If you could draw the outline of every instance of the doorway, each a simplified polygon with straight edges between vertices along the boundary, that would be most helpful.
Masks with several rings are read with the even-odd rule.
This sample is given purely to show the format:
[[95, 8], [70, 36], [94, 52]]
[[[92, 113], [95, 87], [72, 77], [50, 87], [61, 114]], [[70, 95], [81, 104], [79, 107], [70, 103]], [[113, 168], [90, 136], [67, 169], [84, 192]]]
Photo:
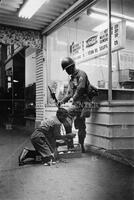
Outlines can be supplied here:
[[7, 53], [8, 46], [4, 45], [2, 45], [1, 51], [4, 56], [1, 56], [0, 69], [0, 127], [5, 127], [7, 123], [12, 123], [10, 124], [20, 126], [25, 126], [27, 116], [28, 117], [35, 117], [35, 97], [36, 77], [35, 79], [36, 73], [36, 63], [35, 65], [36, 58], [35, 49], [30, 50], [32, 49], [29, 47], [22, 48], [18, 51], [19, 52], [13, 53], [9, 56]]
[[5, 95], [6, 113], [6, 119], [5, 123], [11, 123], [19, 125], [24, 125], [24, 114], [25, 98], [24, 94], [25, 88], [25, 48], [23, 48], [15, 54], [13, 54], [9, 60], [10, 61], [6, 63], [5, 68], [5, 89], [6, 97]]

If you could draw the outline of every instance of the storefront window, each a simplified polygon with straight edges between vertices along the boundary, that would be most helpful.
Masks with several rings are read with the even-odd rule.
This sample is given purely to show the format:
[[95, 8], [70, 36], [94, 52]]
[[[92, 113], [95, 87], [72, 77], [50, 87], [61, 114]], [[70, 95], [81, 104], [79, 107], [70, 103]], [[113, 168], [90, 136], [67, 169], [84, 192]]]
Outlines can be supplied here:
[[[65, 26], [55, 32], [49, 36], [48, 37], [47, 46], [48, 44], [48, 67], [49, 65], [48, 72], [48, 84], [54, 92], [55, 92], [58, 99], [62, 99], [63, 95], [65, 94], [68, 81], [68, 78], [65, 72], [61, 69], [61, 64], [60, 66], [61, 59], [69, 55], [69, 46], [68, 33], [67, 26]], [[53, 104], [53, 100], [51, 99], [49, 93], [48, 96], [48, 102], [49, 104]]]
[[36, 50], [30, 47], [26, 49], [25, 56], [25, 117], [35, 117], [36, 115], [35, 101], [36, 95]]
[[[118, 25], [117, 29], [113, 29], [114, 38], [112, 36], [112, 40], [116, 38], [118, 39], [113, 41], [118, 44], [116, 48], [114, 52], [114, 49], [112, 45], [112, 51], [115, 53], [112, 53], [112, 88], [119, 89], [133, 89], [134, 87], [134, 49], [133, 51], [134, 43], [134, 37], [132, 36], [134, 25], [133, 10], [134, 12], [134, 4], [133, 0], [129, 0], [129, 2], [124, 0], [121, 0], [117, 1], [111, 1], [111, 13], [112, 17], [111, 18], [112, 24]], [[93, 7], [94, 12], [99, 12], [102, 16], [105, 12], [106, 14], [107, 7], [105, 4], [100, 2]], [[102, 23], [100, 27], [103, 27], [104, 23]]]
[[[48, 36], [47, 40], [48, 48], [48, 83], [53, 89], [56, 94], [57, 98], [61, 98], [65, 93], [67, 87], [67, 83], [69, 78], [66, 73], [62, 71], [60, 63], [62, 58], [69, 56], [73, 57], [75, 61], [78, 68], [85, 71], [87, 74], [91, 83], [95, 86], [103, 90], [108, 90], [108, 69], [109, 71], [108, 62], [108, 31], [107, 0], [100, 0], [94, 5], [90, 6], [84, 11], [76, 17], [54, 32]], [[118, 90], [125, 91], [129, 90], [133, 91], [134, 85], [134, 52], [133, 48], [134, 44], [133, 30], [134, 24], [133, 12], [134, 6], [133, 0], [129, 0], [129, 4], [124, 0], [117, 1], [111, 1], [111, 9], [112, 13], [111, 22], [111, 35], [112, 57], [112, 90]], [[53, 103], [52, 99], [48, 95], [48, 103]], [[128, 98], [126, 94], [126, 99]]]
[[[112, 13], [118, 17], [119, 15], [121, 18], [122, 23], [124, 20], [125, 25], [124, 30], [125, 28], [125, 43], [124, 48], [121, 49], [117, 54], [118, 62], [116, 70], [118, 75], [118, 88], [124, 89], [129, 91], [131, 89], [132, 92], [134, 88], [134, 39], [133, 35], [134, 27], [134, 1], [132, 0], [127, 1], [123, 0], [119, 0], [117, 5], [112, 4]], [[122, 36], [123, 38], [123, 33]]]

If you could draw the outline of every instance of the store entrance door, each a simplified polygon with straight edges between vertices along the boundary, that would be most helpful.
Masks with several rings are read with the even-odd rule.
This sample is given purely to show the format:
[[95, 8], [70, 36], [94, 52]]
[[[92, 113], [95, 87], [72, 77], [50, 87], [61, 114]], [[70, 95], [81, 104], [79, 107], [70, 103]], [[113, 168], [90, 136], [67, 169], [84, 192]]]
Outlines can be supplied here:
[[7, 116], [6, 123], [11, 123], [15, 125], [24, 125], [24, 112], [25, 100], [24, 96], [25, 84], [25, 49], [21, 49], [18, 53], [13, 56], [9, 63], [5, 66], [6, 82], [6, 87], [7, 97], [5, 100], [7, 103]]

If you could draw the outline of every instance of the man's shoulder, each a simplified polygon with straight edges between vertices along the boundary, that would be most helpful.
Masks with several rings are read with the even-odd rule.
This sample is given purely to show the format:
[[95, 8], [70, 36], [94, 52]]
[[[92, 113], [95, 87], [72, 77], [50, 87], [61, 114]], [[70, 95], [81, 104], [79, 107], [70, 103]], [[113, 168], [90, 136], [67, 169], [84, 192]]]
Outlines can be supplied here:
[[50, 126], [51, 127], [57, 124], [57, 125], [61, 123], [60, 122], [57, 118], [56, 116], [52, 116], [51, 118], [44, 118], [46, 119], [41, 122], [41, 126]]
[[54, 116], [52, 120], [54, 124], [61, 125], [61, 123], [56, 116], [55, 117]]
[[85, 76], [83, 77], [87, 76], [86, 72], [82, 70], [78, 69], [78, 73], [76, 73], [80, 76]]

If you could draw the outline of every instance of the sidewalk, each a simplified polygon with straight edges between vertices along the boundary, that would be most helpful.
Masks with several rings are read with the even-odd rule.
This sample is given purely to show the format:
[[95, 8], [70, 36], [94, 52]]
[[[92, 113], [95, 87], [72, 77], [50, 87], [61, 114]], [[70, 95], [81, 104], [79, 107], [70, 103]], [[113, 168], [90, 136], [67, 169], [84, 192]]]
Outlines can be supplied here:
[[134, 194], [134, 186], [133, 182], [134, 178], [134, 169], [128, 166], [104, 157], [90, 152], [84, 154], [79, 158], [66, 159], [59, 163], [50, 167], [41, 165], [42, 164], [30, 165], [18, 166], [18, 156], [22, 148], [25, 146], [31, 147], [31, 142], [30, 144], [29, 137], [30, 133], [21, 128], [10, 131], [0, 129], [0, 157], [1, 155], [0, 164], [0, 200], [127, 200], [133, 200]]
[[14, 157], [19, 154], [24, 146], [31, 146], [29, 139], [31, 132], [24, 129], [26, 128], [22, 127], [16, 127], [12, 130], [7, 130], [3, 128], [0, 128], [0, 168], [1, 168], [7, 164], [5, 163], [11, 163], [9, 162], [13, 159], [11, 158]]

